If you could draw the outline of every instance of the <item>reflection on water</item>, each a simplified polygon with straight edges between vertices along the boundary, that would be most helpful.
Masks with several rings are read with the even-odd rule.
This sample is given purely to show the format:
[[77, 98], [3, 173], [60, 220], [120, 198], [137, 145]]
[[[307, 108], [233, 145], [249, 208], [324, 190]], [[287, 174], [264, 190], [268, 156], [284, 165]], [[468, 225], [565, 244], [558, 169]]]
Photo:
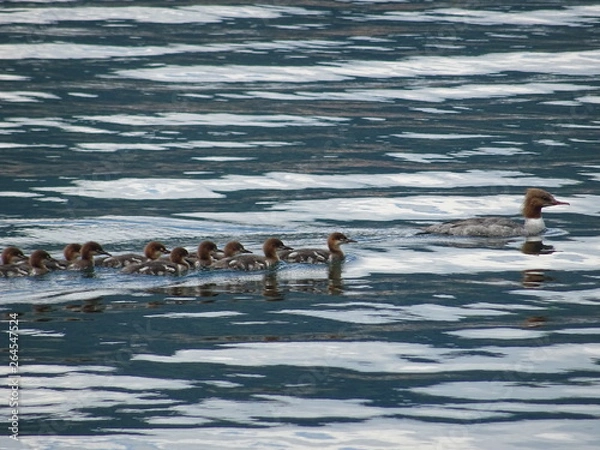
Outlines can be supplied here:
[[305, 293], [317, 295], [339, 295], [344, 293], [344, 289], [342, 276], [343, 262], [329, 264], [320, 264], [305, 270], [302, 264], [289, 264], [281, 263], [277, 269], [270, 270], [256, 274], [231, 271], [207, 272], [199, 272], [190, 276], [181, 278], [184, 281], [177, 281], [147, 289], [151, 293], [162, 293], [175, 297], [186, 297], [218, 300], [218, 295], [241, 294], [248, 294], [254, 296], [260, 296], [269, 301], [278, 301], [285, 300], [290, 293]]
[[556, 251], [553, 245], [544, 244], [542, 237], [530, 237], [525, 240], [521, 246], [521, 250], [524, 254], [535, 255], [550, 254]]
[[523, 286], [527, 288], [538, 288], [543, 287], [543, 283], [555, 281], [553, 277], [547, 274], [548, 271], [544, 270], [531, 269], [523, 271]]
[[[112, 254], [131, 252], [152, 239], [193, 250], [206, 238], [220, 245], [234, 238], [258, 253], [266, 237], [275, 235], [296, 248], [322, 246], [328, 233], [339, 230], [357, 239], [342, 265], [285, 264], [267, 273], [193, 271], [180, 277], [137, 277], [101, 267], [90, 276], [64, 271], [23, 279], [0, 279], [0, 313], [19, 315], [20, 442], [0, 435], [0, 448], [79, 449], [94, 444], [104, 448], [262, 448], [275, 445], [287, 449], [312, 448], [422, 448], [597, 448], [600, 401], [598, 391], [599, 329], [598, 137], [599, 5], [558, 5], [553, 2], [443, 5], [416, 2], [300, 1], [292, 6], [111, 2], [17, 2], [1, 11], [0, 78], [0, 246], [17, 245], [27, 253], [41, 247], [57, 257], [67, 242], [99, 241]], [[518, 220], [523, 194], [527, 187], [547, 188], [572, 204], [544, 215], [549, 230], [539, 239], [475, 239], [419, 234], [430, 223], [476, 216], [501, 215]], [[12, 415], [7, 403], [0, 405], [0, 416]]]

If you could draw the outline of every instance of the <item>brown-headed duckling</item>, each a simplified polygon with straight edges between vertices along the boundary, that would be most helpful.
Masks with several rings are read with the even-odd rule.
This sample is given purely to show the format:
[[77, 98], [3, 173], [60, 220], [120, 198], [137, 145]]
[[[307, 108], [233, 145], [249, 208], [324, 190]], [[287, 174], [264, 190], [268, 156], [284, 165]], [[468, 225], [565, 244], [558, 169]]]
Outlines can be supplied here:
[[267, 269], [276, 265], [280, 260], [278, 255], [278, 251], [289, 250], [293, 250], [284, 244], [280, 239], [274, 238], [269, 238], [264, 242], [263, 247], [264, 256], [249, 254], [240, 254], [218, 260], [209, 267], [213, 269], [226, 269], [251, 271]]
[[345, 255], [344, 254], [340, 247], [343, 244], [352, 243], [356, 241], [347, 237], [342, 233], [338, 232], [334, 232], [329, 235], [327, 240], [328, 250], [311, 248], [303, 248], [292, 250], [286, 250], [279, 253], [280, 259], [287, 262], [296, 263], [325, 263], [338, 261], [342, 261]]
[[63, 249], [63, 253], [64, 259], [59, 259], [54, 262], [47, 262], [46, 265], [50, 270], [63, 270], [67, 269], [69, 265], [77, 259], [80, 255], [82, 246], [76, 243], [71, 243], [66, 245]]
[[121, 268], [133, 264], [140, 264], [149, 261], [159, 259], [162, 255], [170, 253], [165, 246], [165, 245], [157, 241], [150, 241], [145, 246], [143, 255], [133, 253], [129, 253], [111, 256], [98, 261], [96, 265], [104, 267]]
[[90, 270], [94, 268], [95, 264], [94, 260], [94, 256], [99, 254], [111, 256], [110, 253], [106, 252], [99, 243], [93, 241], [89, 241], [84, 244], [81, 248], [81, 259], [71, 262], [68, 267], [69, 270]]
[[3, 265], [0, 270], [0, 276], [9, 277], [36, 276], [45, 274], [51, 271], [46, 266], [47, 261], [48, 262], [56, 263], [56, 260], [51, 257], [49, 253], [44, 250], [35, 250], [30, 256], [27, 263], [12, 264], [8, 265]]
[[26, 262], [27, 258], [21, 250], [17, 247], [13, 246], [9, 246], [2, 251], [0, 265], [5, 265], [16, 264], [20, 262]]
[[170, 252], [170, 261], [162, 260], [153, 260], [138, 264], [127, 265], [123, 270], [124, 273], [135, 273], [147, 275], [157, 275], [161, 276], [166, 275], [182, 275], [190, 269], [190, 263], [185, 259], [189, 256], [189, 252], [184, 247], [176, 247]]
[[211, 241], [204, 241], [199, 244], [197, 251], [197, 258], [194, 264], [196, 268], [205, 268], [210, 266], [214, 261], [213, 259], [218, 252], [222, 252], [220, 251], [215, 243]]

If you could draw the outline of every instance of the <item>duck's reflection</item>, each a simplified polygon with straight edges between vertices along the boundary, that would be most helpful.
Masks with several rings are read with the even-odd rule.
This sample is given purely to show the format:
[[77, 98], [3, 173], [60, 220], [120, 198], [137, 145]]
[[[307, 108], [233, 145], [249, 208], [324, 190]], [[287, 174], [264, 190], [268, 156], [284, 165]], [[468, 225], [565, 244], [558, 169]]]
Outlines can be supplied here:
[[554, 281], [554, 278], [548, 275], [546, 270], [538, 269], [531, 269], [522, 271], [523, 277], [522, 285], [526, 288], [533, 289], [541, 287], [545, 283]]
[[523, 327], [526, 328], [536, 328], [544, 326], [547, 322], [548, 320], [546, 317], [542, 316], [531, 316], [533, 317], [528, 317], [523, 323]]
[[342, 271], [342, 264], [338, 262], [334, 262], [329, 266], [328, 277], [329, 283], [328, 288], [328, 292], [333, 295], [340, 295], [343, 291], [343, 284], [341, 275]]
[[94, 299], [88, 299], [81, 303], [68, 304], [64, 308], [72, 312], [93, 313], [97, 313], [104, 312], [106, 307], [103, 302], [99, 297]]
[[[528, 255], [540, 255], [551, 254], [556, 251], [554, 247], [555, 246], [544, 244], [542, 236], [533, 236], [527, 238], [521, 247], [521, 252]], [[547, 270], [539, 269], [531, 269], [522, 271], [523, 277], [522, 285], [526, 288], [533, 289], [541, 287], [544, 283], [554, 281], [552, 277], [547, 275]]]
[[191, 284], [189, 280], [181, 284], [149, 288], [147, 292], [165, 294], [176, 297], [201, 297], [206, 300], [224, 294], [239, 294], [262, 295], [267, 301], [283, 301], [288, 293], [297, 291], [335, 295], [341, 294], [344, 290], [342, 276], [342, 263], [333, 263], [323, 269], [327, 271], [327, 276], [322, 272], [317, 276], [308, 278], [304, 277], [297, 278], [288, 276], [294, 272], [286, 270], [284, 274], [276, 270], [266, 271], [260, 279], [251, 279], [227, 278], [206, 280], [199, 276], [197, 284]]
[[262, 293], [266, 300], [273, 301], [279, 301], [284, 300], [284, 296], [282, 292], [279, 288], [279, 283], [275, 271], [268, 271], [265, 275], [263, 279], [263, 289]]
[[275, 271], [266, 271], [261, 279], [245, 280], [236, 279], [216, 281], [199, 280], [199, 284], [191, 284], [154, 287], [147, 292], [166, 294], [175, 297], [200, 297], [205, 301], [210, 300], [222, 294], [262, 294], [268, 300], [283, 300], [284, 296], [277, 278]]
[[554, 246], [544, 244], [541, 236], [536, 236], [527, 238], [525, 242], [522, 244], [521, 249], [522, 253], [530, 255], [535, 255], [550, 254], [555, 252]]

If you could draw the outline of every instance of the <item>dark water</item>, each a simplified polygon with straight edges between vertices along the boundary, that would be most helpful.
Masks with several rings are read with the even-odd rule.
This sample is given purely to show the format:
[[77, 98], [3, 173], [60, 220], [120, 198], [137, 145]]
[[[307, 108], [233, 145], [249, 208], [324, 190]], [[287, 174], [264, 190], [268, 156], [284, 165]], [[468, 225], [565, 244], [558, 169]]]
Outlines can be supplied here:
[[[222, 244], [235, 237], [256, 253], [267, 236], [277, 236], [290, 246], [323, 246], [329, 232], [342, 231], [359, 242], [345, 247], [347, 259], [341, 270], [287, 264], [273, 274], [194, 273], [178, 278], [135, 277], [100, 268], [90, 277], [64, 271], [32, 279], [0, 279], [0, 304], [8, 337], [10, 314], [19, 313], [18, 442], [11, 439], [9, 342], [4, 347], [1, 448], [52, 449], [156, 449], [160, 448], [261, 449], [413, 449], [597, 448], [600, 387], [599, 251], [600, 7], [594, 2], [389, 2], [356, 0], [256, 3], [47, 1], [2, 3], [0, 11], [0, 246], [17, 245], [27, 253], [42, 247], [58, 257], [65, 243], [96, 240], [113, 253], [138, 251], [152, 238], [193, 250], [203, 238]], [[422, 225], [481, 213], [518, 217], [524, 190], [531, 186], [544, 187], [571, 205], [548, 209], [543, 247], [520, 240], [450, 239], [416, 234]]]

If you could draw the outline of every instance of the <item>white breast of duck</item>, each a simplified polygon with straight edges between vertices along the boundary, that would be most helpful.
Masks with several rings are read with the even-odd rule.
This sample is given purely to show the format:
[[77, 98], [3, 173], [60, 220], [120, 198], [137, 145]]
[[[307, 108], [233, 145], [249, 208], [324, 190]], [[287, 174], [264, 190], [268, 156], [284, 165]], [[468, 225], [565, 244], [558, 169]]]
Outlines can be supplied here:
[[542, 234], [546, 230], [546, 226], [544, 221], [542, 217], [537, 218], [530, 218], [526, 219], [523, 228], [522, 226], [523, 231], [523, 235], [528, 236], [534, 236]]

